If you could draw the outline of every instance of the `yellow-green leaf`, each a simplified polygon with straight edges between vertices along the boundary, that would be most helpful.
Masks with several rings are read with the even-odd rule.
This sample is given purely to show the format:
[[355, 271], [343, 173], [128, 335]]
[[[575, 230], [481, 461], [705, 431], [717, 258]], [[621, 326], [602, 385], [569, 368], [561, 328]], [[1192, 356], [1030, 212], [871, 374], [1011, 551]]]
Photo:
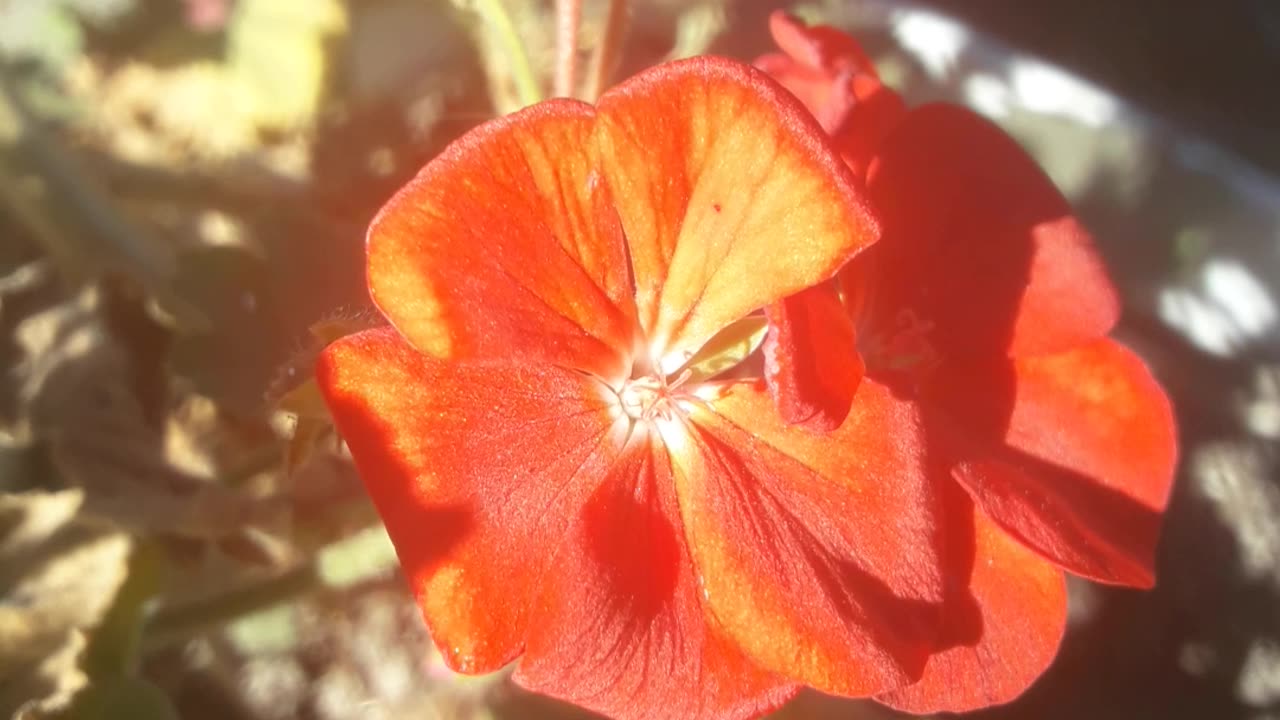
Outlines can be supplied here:
[[734, 367], [742, 362], [758, 348], [764, 339], [767, 329], [767, 319], [762, 315], [751, 315], [733, 323], [718, 333], [685, 363], [685, 367], [690, 373], [688, 381], [697, 382], [711, 378]]

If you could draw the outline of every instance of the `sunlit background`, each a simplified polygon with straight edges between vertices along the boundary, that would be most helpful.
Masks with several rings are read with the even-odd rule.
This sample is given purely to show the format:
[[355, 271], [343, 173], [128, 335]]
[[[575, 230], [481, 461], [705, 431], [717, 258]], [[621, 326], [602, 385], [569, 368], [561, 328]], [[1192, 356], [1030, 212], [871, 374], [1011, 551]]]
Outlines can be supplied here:
[[[320, 421], [276, 409], [308, 372], [315, 322], [366, 318], [361, 243], [367, 221], [393, 190], [452, 139], [548, 86], [555, 34], [548, 0], [0, 0], [0, 540], [0, 717], [246, 719], [571, 718], [589, 714], [518, 690], [504, 674], [464, 679], [443, 668], [407, 596], [390, 547], [348, 461]], [[769, 49], [765, 18], [777, 6], [852, 31], [873, 55], [885, 79], [914, 102], [939, 98], [967, 104], [1005, 127], [1036, 156], [1094, 230], [1127, 302], [1119, 336], [1151, 362], [1178, 406], [1183, 458], [1152, 593], [1072, 585], [1071, 627], [1056, 664], [1021, 700], [978, 714], [990, 718], [1280, 718], [1280, 94], [1280, 10], [1269, 0], [1204, 4], [1029, 2], [915, 3], [874, 0], [807, 2], [636, 0], [615, 79], [665, 59], [713, 51], [749, 59]], [[804, 694], [779, 718], [888, 717], [880, 706]], [[602, 2], [585, 0], [583, 59], [601, 34]]]

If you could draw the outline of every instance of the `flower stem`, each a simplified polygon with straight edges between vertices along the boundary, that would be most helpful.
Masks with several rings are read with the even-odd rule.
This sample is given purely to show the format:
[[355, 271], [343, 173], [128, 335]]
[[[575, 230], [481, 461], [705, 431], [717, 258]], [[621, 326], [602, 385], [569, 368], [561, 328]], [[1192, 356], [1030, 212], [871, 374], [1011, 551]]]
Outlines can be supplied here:
[[535, 76], [524, 44], [512, 21], [502, 0], [475, 0], [474, 6], [484, 22], [496, 35], [497, 40], [501, 44], [510, 63], [513, 79], [519, 100], [523, 106], [535, 104], [542, 99], [542, 94]]
[[133, 545], [127, 563], [127, 574], [106, 614], [88, 640], [81, 665], [89, 676], [96, 679], [133, 674], [137, 669], [146, 604], [160, 592], [163, 578], [167, 571], [165, 558], [157, 545], [140, 540]]
[[617, 62], [628, 19], [628, 4], [626, 0], [609, 0], [603, 33], [594, 53], [586, 99], [594, 103], [608, 86]]
[[262, 582], [231, 590], [223, 594], [177, 606], [162, 608], [146, 624], [144, 637], [145, 650], [150, 651], [169, 646], [220, 626], [254, 612], [296, 599], [321, 587], [323, 583], [314, 563], [309, 563]]
[[557, 20], [556, 31], [556, 63], [554, 89], [554, 95], [564, 97], [572, 97], [575, 89], [578, 39], [581, 21], [581, 0], [557, 0], [556, 5]]

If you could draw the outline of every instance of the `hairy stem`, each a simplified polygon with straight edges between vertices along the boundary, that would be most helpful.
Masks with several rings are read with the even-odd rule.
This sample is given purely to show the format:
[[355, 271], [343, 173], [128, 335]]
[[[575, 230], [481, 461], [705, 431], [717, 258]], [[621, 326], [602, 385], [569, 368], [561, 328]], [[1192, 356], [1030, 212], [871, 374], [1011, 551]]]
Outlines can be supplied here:
[[556, 5], [557, 20], [556, 31], [556, 62], [554, 88], [554, 95], [564, 97], [572, 97], [576, 86], [576, 74], [578, 39], [581, 22], [581, 0], [557, 0]]

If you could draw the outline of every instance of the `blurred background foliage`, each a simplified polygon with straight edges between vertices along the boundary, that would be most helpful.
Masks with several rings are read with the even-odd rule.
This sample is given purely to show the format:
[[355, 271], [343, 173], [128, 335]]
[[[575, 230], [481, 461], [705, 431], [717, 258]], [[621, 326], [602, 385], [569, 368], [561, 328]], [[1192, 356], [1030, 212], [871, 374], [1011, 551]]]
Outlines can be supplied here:
[[[472, 126], [546, 94], [555, 52], [551, 2], [509, 0], [0, 0], [0, 486], [0, 716], [24, 719], [571, 718], [588, 714], [516, 689], [504, 675], [455, 677], [439, 662], [397, 573], [392, 550], [305, 378], [321, 343], [372, 321], [363, 289], [362, 237], [380, 203], [445, 145]], [[1170, 124], [1049, 71], [1029, 86], [1066, 94], [1070, 109], [1045, 104], [1019, 82], [1028, 66], [1018, 52], [940, 14], [892, 0], [831, 0], [797, 5], [804, 16], [853, 28], [909, 98], [962, 100], [994, 116], [1033, 150], [1094, 226], [1130, 303], [1124, 337], [1144, 352], [1176, 395], [1186, 458], [1154, 594], [1073, 587], [1073, 628], [1058, 665], [1019, 703], [987, 713], [995, 717], [1273, 717], [1280, 709], [1280, 528], [1276, 478], [1280, 407], [1274, 297], [1280, 207], [1273, 179]], [[621, 54], [602, 71], [616, 78], [665, 59], [712, 51], [750, 58], [769, 48], [764, 18], [783, 2], [648, 0], [633, 2]], [[884, 709], [807, 694], [778, 714], [784, 718], [883, 716]], [[579, 50], [585, 69], [608, 25], [603, 3], [587, 0]], [[972, 19], [1004, 28], [988, 2]]]

